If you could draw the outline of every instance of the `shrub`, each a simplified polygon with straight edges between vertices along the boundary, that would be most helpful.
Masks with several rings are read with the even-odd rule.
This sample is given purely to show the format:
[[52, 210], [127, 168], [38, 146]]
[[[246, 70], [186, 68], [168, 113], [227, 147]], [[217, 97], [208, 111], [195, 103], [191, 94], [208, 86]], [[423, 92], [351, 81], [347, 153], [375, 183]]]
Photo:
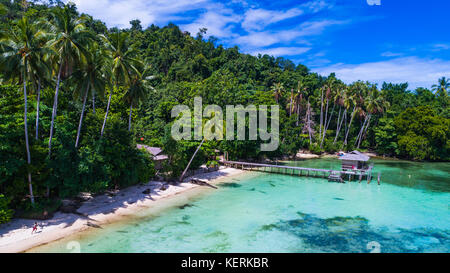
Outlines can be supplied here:
[[9, 222], [11, 219], [14, 213], [13, 210], [9, 209], [8, 207], [9, 201], [4, 195], [0, 194], [0, 224]]

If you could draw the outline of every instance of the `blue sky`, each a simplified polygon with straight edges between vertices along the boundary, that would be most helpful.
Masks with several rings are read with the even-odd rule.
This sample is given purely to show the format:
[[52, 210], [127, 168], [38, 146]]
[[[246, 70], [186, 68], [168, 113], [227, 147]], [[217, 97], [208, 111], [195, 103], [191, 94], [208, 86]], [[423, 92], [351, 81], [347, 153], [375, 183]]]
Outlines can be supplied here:
[[336, 0], [259, 1], [245, 0], [222, 1], [212, 0], [179, 0], [175, 1], [161, 0], [148, 1], [138, 0], [71, 0], [77, 4], [79, 11], [87, 13], [103, 21], [110, 27], [128, 28], [130, 19], [140, 19], [144, 28], [153, 23], [160, 26], [172, 22], [194, 35], [203, 27], [208, 29], [207, 34], [217, 37], [220, 43], [227, 47], [237, 45], [242, 52], [255, 55], [259, 53], [285, 57], [308, 66], [313, 71], [325, 75], [335, 71], [337, 76], [348, 83], [358, 80], [367, 80], [380, 84], [384, 81], [397, 83], [409, 82], [411, 89], [421, 86], [429, 88], [441, 76], [450, 77], [450, 21], [448, 13], [450, 9], [450, 0]]

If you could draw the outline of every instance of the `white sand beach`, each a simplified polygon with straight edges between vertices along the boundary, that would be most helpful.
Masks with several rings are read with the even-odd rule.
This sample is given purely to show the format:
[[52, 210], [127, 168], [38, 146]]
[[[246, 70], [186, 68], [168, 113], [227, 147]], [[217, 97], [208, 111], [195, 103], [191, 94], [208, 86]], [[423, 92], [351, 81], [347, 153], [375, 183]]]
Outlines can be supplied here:
[[[57, 212], [52, 219], [41, 221], [37, 221], [39, 225], [37, 232], [32, 234], [33, 223], [37, 220], [19, 219], [14, 219], [9, 223], [0, 225], [0, 253], [9, 252], [22, 252], [37, 246], [54, 241], [84, 230], [119, 221], [127, 217], [131, 217], [143, 210], [158, 206], [160, 200], [172, 198], [191, 189], [202, 187], [211, 189], [212, 188], [189, 183], [188, 181], [193, 178], [201, 179], [213, 185], [216, 184], [225, 178], [245, 173], [245, 171], [231, 168], [224, 168], [214, 172], [200, 174], [187, 178], [184, 182], [177, 185], [171, 185], [163, 182], [151, 181], [145, 184], [132, 186], [119, 191], [112, 195], [105, 194], [99, 195], [83, 203], [81, 207], [76, 211], [83, 215], [68, 213]], [[149, 191], [149, 194], [144, 194], [145, 189]], [[166, 185], [166, 189], [161, 189], [162, 185]]]

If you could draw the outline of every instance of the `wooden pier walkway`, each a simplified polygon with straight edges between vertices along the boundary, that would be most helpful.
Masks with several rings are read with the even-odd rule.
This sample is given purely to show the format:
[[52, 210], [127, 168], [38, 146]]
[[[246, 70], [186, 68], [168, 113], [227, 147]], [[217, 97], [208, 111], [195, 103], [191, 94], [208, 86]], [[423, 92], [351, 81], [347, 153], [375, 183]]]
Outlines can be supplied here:
[[[372, 178], [372, 167], [364, 170], [334, 170], [326, 169], [310, 168], [280, 165], [257, 163], [244, 162], [236, 161], [220, 161], [226, 166], [237, 168], [245, 170], [273, 173], [283, 174], [295, 176], [302, 176], [315, 177], [326, 178], [330, 181], [334, 181], [344, 183], [344, 180], [346, 177], [349, 182], [356, 178], [360, 183], [364, 177], [369, 184]], [[378, 173], [378, 184], [380, 184], [381, 175], [382, 174]]]

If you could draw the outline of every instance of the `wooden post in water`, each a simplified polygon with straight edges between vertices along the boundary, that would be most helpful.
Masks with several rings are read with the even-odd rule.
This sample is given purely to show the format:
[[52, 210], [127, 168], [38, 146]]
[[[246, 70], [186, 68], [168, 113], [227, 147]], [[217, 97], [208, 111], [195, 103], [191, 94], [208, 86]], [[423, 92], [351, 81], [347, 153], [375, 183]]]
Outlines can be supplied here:
[[378, 178], [377, 179], [378, 185], [380, 185], [381, 175], [380, 171], [378, 174]]
[[360, 171], [359, 178], [359, 184], [361, 182], [362, 178], [362, 173]]

